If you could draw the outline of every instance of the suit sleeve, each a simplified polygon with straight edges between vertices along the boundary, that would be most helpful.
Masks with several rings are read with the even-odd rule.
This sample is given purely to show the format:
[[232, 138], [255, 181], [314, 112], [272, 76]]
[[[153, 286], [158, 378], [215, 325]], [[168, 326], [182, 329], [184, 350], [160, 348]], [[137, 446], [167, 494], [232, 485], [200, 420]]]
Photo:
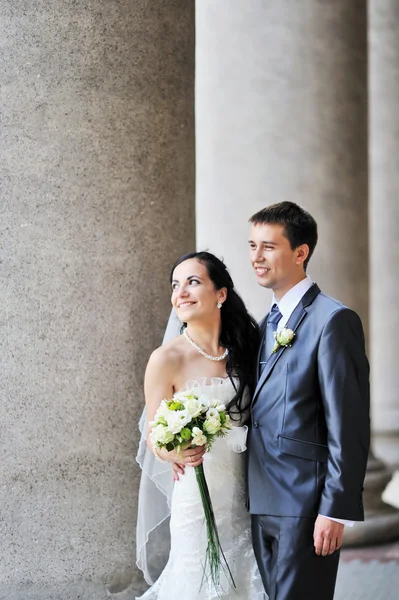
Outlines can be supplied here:
[[327, 429], [327, 440], [329, 452], [325, 482], [322, 492], [318, 513], [329, 517], [358, 521], [364, 519], [362, 499], [363, 483], [365, 475], [370, 442], [370, 409], [369, 366], [365, 351], [365, 343], [362, 325], [359, 316], [350, 309], [342, 308], [331, 315], [323, 330], [320, 341], [318, 355], [318, 373]]

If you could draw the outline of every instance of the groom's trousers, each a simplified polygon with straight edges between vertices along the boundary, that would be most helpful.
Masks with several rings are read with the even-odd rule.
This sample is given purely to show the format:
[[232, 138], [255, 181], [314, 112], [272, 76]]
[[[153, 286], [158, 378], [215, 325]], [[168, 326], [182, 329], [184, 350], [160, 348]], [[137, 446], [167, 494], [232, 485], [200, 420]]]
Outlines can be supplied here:
[[313, 535], [315, 518], [284, 517], [263, 515], [252, 515], [252, 533], [255, 554], [264, 586], [270, 600], [333, 600], [339, 560], [339, 550], [325, 557], [316, 555], [314, 547]]

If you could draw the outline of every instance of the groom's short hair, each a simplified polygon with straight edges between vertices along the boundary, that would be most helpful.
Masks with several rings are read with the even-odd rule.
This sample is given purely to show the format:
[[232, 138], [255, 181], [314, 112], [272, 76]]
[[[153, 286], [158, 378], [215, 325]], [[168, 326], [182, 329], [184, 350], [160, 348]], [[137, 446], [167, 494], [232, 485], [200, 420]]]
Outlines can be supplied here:
[[254, 214], [248, 221], [254, 225], [261, 224], [276, 224], [284, 226], [284, 233], [290, 244], [292, 250], [303, 244], [307, 244], [309, 248], [309, 254], [304, 264], [305, 271], [316, 246], [318, 238], [317, 223], [310, 213], [298, 205], [292, 202], [284, 201], [267, 207]]

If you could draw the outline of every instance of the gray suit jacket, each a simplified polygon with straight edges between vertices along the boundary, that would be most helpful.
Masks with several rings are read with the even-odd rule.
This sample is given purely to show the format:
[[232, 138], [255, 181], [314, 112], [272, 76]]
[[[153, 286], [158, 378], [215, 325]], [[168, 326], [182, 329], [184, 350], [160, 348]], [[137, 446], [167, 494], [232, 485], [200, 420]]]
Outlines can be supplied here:
[[315, 283], [304, 296], [292, 314], [286, 326], [296, 332], [292, 347], [282, 347], [270, 357], [258, 381], [253, 399], [249, 435], [248, 468], [248, 509], [253, 514], [304, 517], [313, 517], [317, 514], [356, 521], [363, 520], [362, 494], [370, 440], [369, 399], [369, 367], [365, 352], [364, 335], [361, 322], [357, 314], [339, 302], [321, 293]]

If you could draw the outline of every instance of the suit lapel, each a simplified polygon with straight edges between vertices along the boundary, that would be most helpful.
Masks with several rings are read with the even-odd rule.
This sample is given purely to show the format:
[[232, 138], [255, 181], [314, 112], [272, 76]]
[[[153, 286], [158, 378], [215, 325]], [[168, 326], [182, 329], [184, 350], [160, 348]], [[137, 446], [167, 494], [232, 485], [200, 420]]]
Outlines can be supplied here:
[[[285, 327], [294, 331], [294, 334], [307, 314], [306, 307], [309, 306], [320, 292], [320, 288], [315, 283], [305, 294], [291, 315]], [[287, 350], [288, 346], [282, 346], [275, 353], [270, 356], [258, 381], [253, 398], [253, 403], [255, 402], [260, 390], [266, 382], [274, 367], [282, 355]], [[258, 368], [260, 357], [260, 353], [258, 353], [258, 357], [257, 368]], [[294, 339], [293, 345], [294, 347], [295, 341]]]

